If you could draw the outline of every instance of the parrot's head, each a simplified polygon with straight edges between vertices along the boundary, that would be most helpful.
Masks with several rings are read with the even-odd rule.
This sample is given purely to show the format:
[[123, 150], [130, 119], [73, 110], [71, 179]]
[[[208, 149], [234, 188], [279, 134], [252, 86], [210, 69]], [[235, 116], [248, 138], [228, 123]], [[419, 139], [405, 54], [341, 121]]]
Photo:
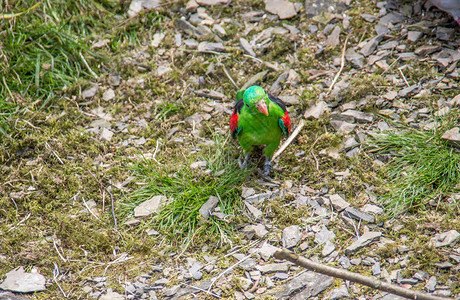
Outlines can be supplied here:
[[261, 113], [267, 116], [268, 116], [268, 97], [264, 90], [259, 86], [252, 86], [250, 87], [244, 91], [243, 98], [244, 102], [247, 106], [253, 110], [256, 110]]

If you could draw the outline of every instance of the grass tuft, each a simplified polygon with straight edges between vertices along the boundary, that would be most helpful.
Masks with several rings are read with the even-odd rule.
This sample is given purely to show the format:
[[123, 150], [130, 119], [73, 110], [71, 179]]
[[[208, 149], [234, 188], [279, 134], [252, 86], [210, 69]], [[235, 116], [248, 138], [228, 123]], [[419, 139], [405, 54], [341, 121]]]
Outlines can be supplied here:
[[440, 137], [445, 130], [440, 130], [436, 132], [431, 132], [419, 130], [407, 130], [400, 133], [389, 132], [384, 134], [375, 135], [370, 143], [375, 152], [385, 157], [390, 157], [387, 175], [390, 181], [383, 199], [394, 214], [408, 209], [415, 211], [421, 209], [425, 209], [430, 200], [434, 200], [439, 204], [443, 199], [457, 189], [456, 185], [460, 182], [460, 153]]
[[239, 189], [249, 174], [251, 170], [240, 170], [235, 155], [227, 145], [228, 137], [224, 138], [215, 138], [215, 145], [201, 152], [198, 159], [207, 161], [207, 169], [211, 172], [198, 171], [190, 168], [190, 162], [180, 166], [174, 163], [160, 166], [153, 162], [145, 159], [135, 164], [133, 168], [136, 177], [147, 184], [131, 196], [128, 203], [124, 203], [122, 210], [126, 213], [131, 213], [135, 206], [157, 195], [164, 195], [170, 200], [161, 210], [161, 211], [147, 222], [170, 239], [180, 243], [190, 243], [194, 237], [199, 237], [212, 240], [217, 239], [223, 240], [232, 233], [235, 222], [228, 222], [212, 216], [206, 222], [199, 213], [201, 206], [212, 196], [218, 197], [220, 212], [228, 216], [228, 220], [238, 218], [238, 211], [242, 208]]

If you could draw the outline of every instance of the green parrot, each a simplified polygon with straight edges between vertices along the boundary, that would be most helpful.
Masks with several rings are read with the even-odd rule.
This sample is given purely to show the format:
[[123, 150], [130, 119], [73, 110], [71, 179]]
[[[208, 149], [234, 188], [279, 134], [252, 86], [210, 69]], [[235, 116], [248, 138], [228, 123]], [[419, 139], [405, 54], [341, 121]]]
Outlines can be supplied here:
[[266, 157], [263, 174], [268, 177], [271, 169], [271, 159], [281, 140], [282, 134], [288, 136], [291, 129], [291, 121], [285, 105], [280, 99], [272, 95], [267, 95], [261, 86], [252, 86], [247, 89], [236, 94], [237, 102], [234, 108], [230, 121], [230, 130], [233, 138], [237, 138], [245, 153], [244, 163], [240, 163], [240, 167], [246, 167], [249, 155], [255, 146], [265, 145], [264, 156]]

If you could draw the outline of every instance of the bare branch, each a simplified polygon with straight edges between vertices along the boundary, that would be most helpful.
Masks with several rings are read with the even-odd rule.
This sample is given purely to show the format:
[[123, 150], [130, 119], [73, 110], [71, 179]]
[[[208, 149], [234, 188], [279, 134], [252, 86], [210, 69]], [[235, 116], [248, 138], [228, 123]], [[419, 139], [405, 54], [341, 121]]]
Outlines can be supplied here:
[[274, 256], [278, 259], [285, 259], [295, 264], [322, 274], [338, 278], [365, 285], [366, 286], [393, 294], [410, 299], [425, 300], [443, 300], [450, 299], [432, 295], [425, 293], [404, 288], [391, 283], [387, 283], [371, 277], [366, 276], [343, 269], [340, 269], [323, 264], [314, 262], [304, 257], [299, 256], [288, 250], [284, 249], [275, 252]]

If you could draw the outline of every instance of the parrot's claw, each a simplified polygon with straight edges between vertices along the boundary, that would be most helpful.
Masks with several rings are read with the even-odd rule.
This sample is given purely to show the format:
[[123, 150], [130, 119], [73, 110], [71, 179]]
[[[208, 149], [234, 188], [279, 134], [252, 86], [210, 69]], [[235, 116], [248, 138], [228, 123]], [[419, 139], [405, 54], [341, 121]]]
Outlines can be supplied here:
[[266, 161], [265, 161], [263, 174], [264, 176], [268, 176], [270, 173], [271, 169], [271, 165], [270, 158], [268, 157], [266, 157]]
[[242, 169], [246, 167], [248, 163], [249, 158], [249, 154], [246, 154], [243, 162], [242, 163], [240, 159], [238, 159], [239, 168], [240, 167]]

